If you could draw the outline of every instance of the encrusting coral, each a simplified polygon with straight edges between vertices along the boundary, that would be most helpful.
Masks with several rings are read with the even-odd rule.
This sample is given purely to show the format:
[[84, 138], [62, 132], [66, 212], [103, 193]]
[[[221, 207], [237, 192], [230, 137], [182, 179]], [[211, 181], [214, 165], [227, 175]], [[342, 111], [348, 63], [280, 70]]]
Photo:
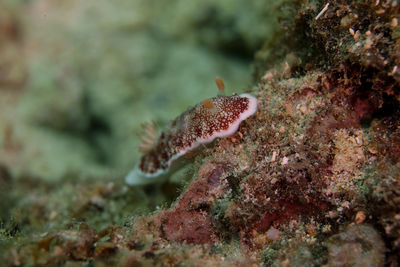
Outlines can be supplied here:
[[[173, 162], [186, 153], [195, 149], [202, 144], [206, 144], [210, 143], [216, 138], [229, 136], [236, 132], [241, 122], [255, 113], [257, 109], [257, 99], [249, 94], [226, 96], [221, 95], [224, 88], [223, 80], [217, 77], [216, 81], [219, 91], [219, 96], [208, 99], [205, 99], [202, 103], [190, 108], [174, 120], [169, 123], [167, 127], [161, 134], [157, 140], [141, 159], [140, 164], [131, 171], [126, 178], [126, 182], [131, 185], [148, 183], [153, 181], [157, 178], [167, 174]], [[150, 140], [145, 138], [146, 143], [143, 147], [149, 147]], [[154, 131], [150, 131], [151, 136]]]

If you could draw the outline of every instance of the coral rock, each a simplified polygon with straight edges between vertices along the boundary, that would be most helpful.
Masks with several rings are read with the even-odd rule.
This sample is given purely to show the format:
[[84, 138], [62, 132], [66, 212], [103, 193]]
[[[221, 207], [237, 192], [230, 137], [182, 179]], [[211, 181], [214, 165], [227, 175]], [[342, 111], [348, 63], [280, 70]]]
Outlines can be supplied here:
[[342, 232], [331, 237], [328, 245], [329, 257], [329, 266], [383, 266], [386, 248], [378, 232], [368, 225], [350, 225]]

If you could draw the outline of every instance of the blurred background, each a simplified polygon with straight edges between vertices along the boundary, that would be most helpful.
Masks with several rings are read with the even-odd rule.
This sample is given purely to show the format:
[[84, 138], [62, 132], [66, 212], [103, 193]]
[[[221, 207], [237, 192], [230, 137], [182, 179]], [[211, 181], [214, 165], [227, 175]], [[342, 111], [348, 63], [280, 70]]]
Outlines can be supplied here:
[[113, 180], [122, 179], [139, 158], [137, 134], [141, 131], [141, 123], [153, 121], [161, 128], [169, 121], [202, 99], [216, 95], [215, 76], [221, 76], [225, 82], [227, 93], [241, 92], [252, 85], [252, 63], [255, 52], [273, 36], [278, 22], [272, 1], [260, 0], [195, 0], [191, 1], [181, 0], [114, 0], [57, 1], [51, 0], [0, 0], [0, 165], [14, 177], [27, 176], [49, 181], [88, 178]]

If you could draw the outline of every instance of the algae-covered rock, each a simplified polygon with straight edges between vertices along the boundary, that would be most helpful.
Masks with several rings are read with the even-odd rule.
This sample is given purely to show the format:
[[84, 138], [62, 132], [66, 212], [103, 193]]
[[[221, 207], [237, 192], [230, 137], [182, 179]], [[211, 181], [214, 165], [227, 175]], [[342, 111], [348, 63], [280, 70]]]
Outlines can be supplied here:
[[366, 225], [352, 225], [342, 232], [331, 237], [328, 244], [329, 258], [329, 266], [383, 266], [385, 261], [384, 262], [386, 248], [378, 232], [370, 226]]

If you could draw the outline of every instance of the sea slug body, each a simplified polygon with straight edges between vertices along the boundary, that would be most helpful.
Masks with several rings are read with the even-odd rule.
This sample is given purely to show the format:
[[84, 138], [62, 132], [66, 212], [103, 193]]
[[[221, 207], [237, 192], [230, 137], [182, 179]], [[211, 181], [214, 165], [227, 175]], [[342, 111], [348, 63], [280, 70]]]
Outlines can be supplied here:
[[126, 183], [131, 185], [151, 183], [156, 178], [163, 176], [168, 172], [173, 162], [189, 151], [193, 150], [200, 145], [212, 142], [215, 138], [229, 136], [236, 132], [241, 122], [255, 113], [257, 109], [257, 100], [254, 96], [247, 94], [224, 96], [220, 95], [206, 100], [190, 108], [174, 120], [170, 122], [166, 128], [157, 139], [151, 149], [145, 154], [142, 157], [139, 164], [129, 173], [125, 179]]

